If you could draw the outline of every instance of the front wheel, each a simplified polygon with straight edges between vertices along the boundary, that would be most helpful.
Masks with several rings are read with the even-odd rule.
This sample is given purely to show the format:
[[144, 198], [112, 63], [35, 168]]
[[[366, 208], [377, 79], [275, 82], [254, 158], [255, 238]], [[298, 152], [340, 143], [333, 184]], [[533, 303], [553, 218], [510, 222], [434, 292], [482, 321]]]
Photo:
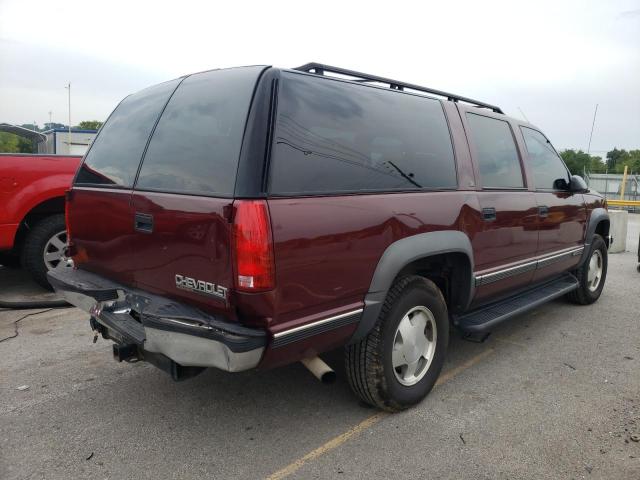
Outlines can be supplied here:
[[608, 253], [606, 244], [603, 238], [599, 235], [595, 234], [586, 260], [574, 273], [578, 281], [579, 285], [577, 289], [566, 295], [571, 302], [582, 305], [586, 305], [591, 304], [598, 300], [602, 292], [606, 278], [608, 262]]
[[370, 333], [361, 342], [346, 346], [345, 363], [351, 388], [364, 402], [388, 411], [397, 411], [405, 409], [421, 401], [433, 387], [442, 368], [446, 354], [449, 332], [449, 324], [446, 304], [439, 288], [428, 279], [418, 276], [407, 276], [395, 282], [388, 294], [376, 324]]

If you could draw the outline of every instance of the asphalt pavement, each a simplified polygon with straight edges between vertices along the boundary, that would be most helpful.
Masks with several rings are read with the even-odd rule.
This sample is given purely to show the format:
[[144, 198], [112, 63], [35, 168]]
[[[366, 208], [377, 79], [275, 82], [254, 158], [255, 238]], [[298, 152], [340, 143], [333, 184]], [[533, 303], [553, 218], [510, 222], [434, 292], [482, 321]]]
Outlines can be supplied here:
[[[636, 270], [640, 215], [630, 215], [628, 252], [609, 256], [609, 273], [602, 298], [593, 306], [578, 307], [559, 299], [501, 326], [482, 345], [452, 338], [449, 357], [438, 385], [424, 402], [409, 411], [388, 416], [361, 404], [352, 396], [342, 370], [341, 351], [323, 356], [338, 372], [338, 382], [324, 386], [299, 364], [263, 372], [256, 371], [233, 374], [212, 370], [179, 384], [151, 365], [118, 363], [112, 360], [110, 343], [101, 339], [93, 345], [87, 315], [77, 309], [0, 311], [0, 378], [0, 479], [148, 478], [159, 479], [347, 478], [440, 479], [640, 479], [640, 274]], [[0, 268], [0, 299], [37, 298], [42, 294], [22, 271]]]

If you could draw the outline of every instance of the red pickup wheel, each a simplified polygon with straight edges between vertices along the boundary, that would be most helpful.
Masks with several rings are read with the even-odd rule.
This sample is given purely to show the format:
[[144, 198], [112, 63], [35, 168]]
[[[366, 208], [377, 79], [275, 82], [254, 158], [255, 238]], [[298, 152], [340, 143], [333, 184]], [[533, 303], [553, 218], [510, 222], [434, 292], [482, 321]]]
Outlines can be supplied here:
[[46, 276], [47, 271], [56, 267], [63, 260], [64, 250], [67, 245], [65, 219], [63, 214], [56, 214], [44, 218], [38, 221], [28, 232], [21, 253], [21, 262], [23, 267], [31, 274], [33, 278], [38, 284], [47, 289], [51, 289]]

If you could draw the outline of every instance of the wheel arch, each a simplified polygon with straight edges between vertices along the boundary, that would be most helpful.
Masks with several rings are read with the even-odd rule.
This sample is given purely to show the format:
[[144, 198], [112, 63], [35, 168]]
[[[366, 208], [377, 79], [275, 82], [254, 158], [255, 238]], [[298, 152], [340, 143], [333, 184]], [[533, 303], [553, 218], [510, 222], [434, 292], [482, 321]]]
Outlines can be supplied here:
[[56, 214], [63, 214], [65, 210], [65, 200], [64, 196], [55, 196], [47, 199], [33, 206], [24, 216], [21, 220], [15, 236], [14, 245], [14, 251], [18, 252], [20, 249], [29, 230], [31, 225], [45, 217]]
[[603, 208], [594, 208], [590, 214], [585, 234], [585, 246], [580, 263], [581, 265], [588, 257], [591, 243], [595, 234], [602, 236], [608, 249], [610, 246], [611, 238], [609, 237], [610, 227], [610, 218], [607, 210]]
[[470, 240], [465, 233], [453, 230], [423, 233], [398, 240], [386, 248], [377, 265], [365, 298], [365, 306], [358, 327], [351, 340], [355, 342], [365, 337], [373, 327], [378, 317], [388, 291], [398, 277], [410, 274], [418, 274], [430, 279], [442, 290], [449, 308], [453, 310], [465, 310], [470, 303], [474, 293], [473, 271], [474, 267], [473, 252]]

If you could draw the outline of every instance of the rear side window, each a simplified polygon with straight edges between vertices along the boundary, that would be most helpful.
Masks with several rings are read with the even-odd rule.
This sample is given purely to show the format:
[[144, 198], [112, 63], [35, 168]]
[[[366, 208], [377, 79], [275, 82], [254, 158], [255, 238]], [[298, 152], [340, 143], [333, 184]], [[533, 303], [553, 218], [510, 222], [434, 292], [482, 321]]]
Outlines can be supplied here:
[[512, 132], [508, 122], [476, 114], [467, 113], [467, 119], [470, 129], [470, 135], [476, 151], [476, 158], [479, 163], [480, 174], [482, 186], [486, 188], [520, 188], [524, 187], [522, 172], [520, 162]]
[[529, 166], [532, 170], [536, 189], [554, 189], [554, 184], [557, 179], [569, 180], [569, 174], [563, 162], [554, 149], [546, 137], [538, 131], [525, 127], [521, 127], [528, 154], [529, 162]]
[[289, 73], [283, 73], [279, 91], [277, 120], [270, 172], [270, 192], [274, 194], [315, 194], [347, 192], [455, 188], [457, 183], [453, 150], [450, 135], [442, 107], [439, 101], [433, 99], [351, 84], [339, 81]]
[[99, 184], [126, 187], [132, 187], [143, 152], [155, 123], [168, 99], [181, 79], [176, 79], [146, 89], [127, 97], [119, 104], [111, 115], [94, 141], [75, 180], [75, 184]]
[[248, 67], [213, 71], [191, 75], [182, 82], [167, 105], [154, 132], [144, 159], [135, 189], [196, 194], [229, 196], [233, 194], [238, 162], [245, 125], [255, 84], [263, 67]]

